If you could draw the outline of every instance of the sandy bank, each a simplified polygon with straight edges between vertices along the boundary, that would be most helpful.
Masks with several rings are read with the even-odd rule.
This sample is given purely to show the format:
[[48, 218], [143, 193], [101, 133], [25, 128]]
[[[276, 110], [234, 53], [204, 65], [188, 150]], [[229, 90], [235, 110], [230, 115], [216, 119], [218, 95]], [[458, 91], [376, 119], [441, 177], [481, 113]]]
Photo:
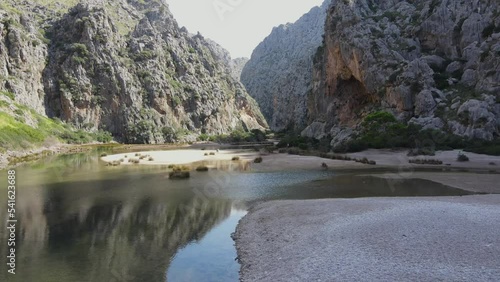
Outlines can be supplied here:
[[494, 281], [500, 277], [500, 220], [500, 195], [434, 198], [376, 198], [299, 201], [279, 201], [263, 203], [254, 208], [239, 224], [235, 236], [238, 254], [242, 264], [241, 273], [242, 281]]
[[[316, 170], [320, 169], [323, 162], [327, 164], [331, 169], [336, 168], [351, 168], [370, 167], [359, 163], [325, 159], [312, 156], [302, 156], [276, 153], [272, 154], [261, 153], [250, 150], [218, 150], [184, 149], [179, 150], [147, 151], [142, 151], [110, 155], [100, 158], [106, 162], [110, 162], [124, 160], [123, 165], [133, 165], [126, 160], [129, 159], [136, 159], [140, 157], [135, 155], [149, 156], [140, 161], [139, 165], [180, 165], [193, 163], [203, 161], [230, 161], [234, 157], [238, 157], [243, 161], [251, 162], [251, 169], [254, 171], [271, 171], [294, 170]], [[252, 162], [256, 157], [262, 157], [264, 162], [257, 164]], [[153, 160], [149, 161], [150, 156]]]
[[[186, 164], [203, 161], [213, 161], [230, 160], [234, 157], [237, 156], [246, 161], [252, 162], [255, 158], [259, 156], [263, 158], [263, 162], [259, 164], [252, 164], [251, 168], [255, 171], [309, 170], [316, 170], [321, 169], [321, 164], [326, 163], [330, 169], [364, 169], [375, 168], [410, 169], [428, 168], [445, 169], [451, 168], [460, 169], [480, 169], [485, 170], [500, 171], [500, 157], [476, 154], [472, 153], [466, 153], [470, 160], [469, 162], [460, 162], [456, 161], [457, 156], [459, 151], [451, 151], [437, 152], [436, 156], [428, 157], [410, 157], [406, 156], [407, 150], [398, 151], [386, 150], [369, 150], [357, 153], [345, 154], [347, 156], [360, 159], [365, 157], [369, 159], [377, 162], [377, 166], [372, 166], [350, 161], [344, 161], [334, 160], [310, 156], [304, 156], [285, 154], [256, 152], [252, 150], [221, 150], [217, 152], [216, 148], [209, 150], [205, 150], [190, 148], [180, 149], [141, 151], [111, 155], [101, 158], [106, 162], [111, 162], [129, 158], [138, 158], [134, 155], [138, 153], [145, 156], [151, 156], [154, 160], [149, 162], [148, 158], [141, 160], [140, 164], [147, 165], [157, 165]], [[428, 158], [441, 160], [445, 164], [437, 166], [409, 164], [408, 160], [417, 158]], [[204, 156], [207, 153], [214, 153], [215, 155]], [[126, 161], [121, 164], [127, 165], [131, 164]]]
[[[122, 162], [123, 165], [130, 165], [134, 164], [127, 161], [129, 159], [138, 159], [142, 156], [148, 156], [141, 160], [139, 164], [146, 165], [181, 165], [204, 161], [217, 161], [226, 160], [231, 161], [233, 157], [240, 157], [241, 160], [253, 160], [258, 156], [258, 152], [244, 151], [225, 151], [207, 150], [185, 149], [180, 150], [149, 151], [143, 151], [110, 155], [101, 158], [103, 161], [108, 162], [118, 161], [122, 159], [126, 161]], [[149, 159], [151, 157], [151, 162]], [[139, 156], [135, 155], [139, 154]]]
[[[376, 150], [375, 148], [361, 152], [348, 154], [346, 155], [356, 158], [360, 158], [365, 157], [371, 160], [376, 160], [377, 165], [390, 166], [405, 166], [422, 167], [422, 165], [413, 165], [409, 164], [409, 159], [434, 159], [443, 161], [443, 165], [433, 166], [431, 167], [444, 167], [467, 168], [500, 169], [500, 156], [492, 156], [466, 152], [458, 150], [448, 151], [437, 151], [435, 156], [427, 156], [409, 157], [407, 156], [408, 150], [400, 150], [398, 151], [382, 149]], [[466, 162], [458, 162], [457, 158], [460, 151], [469, 157], [470, 161]]]

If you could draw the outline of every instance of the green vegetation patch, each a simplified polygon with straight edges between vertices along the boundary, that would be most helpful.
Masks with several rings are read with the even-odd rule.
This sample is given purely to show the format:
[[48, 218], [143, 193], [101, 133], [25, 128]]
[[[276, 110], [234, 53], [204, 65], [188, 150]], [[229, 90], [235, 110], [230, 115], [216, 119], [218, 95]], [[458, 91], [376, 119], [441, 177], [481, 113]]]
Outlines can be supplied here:
[[14, 101], [15, 97], [14, 93], [6, 91], [0, 91], [0, 95], [3, 95], [9, 98]]
[[0, 3], [0, 10], [2, 10], [6, 11], [10, 14], [16, 14], [21, 15], [22, 13], [21, 11], [8, 3], [4, 3], [3, 1], [1, 2]]
[[428, 129], [422, 130], [421, 126], [413, 124], [407, 125], [397, 121], [390, 113], [384, 112], [377, 112], [367, 116], [361, 125], [362, 128], [359, 134], [351, 141], [339, 147], [333, 148], [333, 152], [357, 152], [372, 148], [376, 149], [393, 148], [414, 148], [408, 154], [409, 156], [428, 155], [432, 156], [436, 150], [445, 150], [464, 149], [464, 151], [490, 155], [500, 155], [500, 140], [490, 141], [472, 140], [452, 134], [437, 130]]
[[489, 155], [500, 156], [500, 140], [496, 140], [494, 141], [476, 141], [471, 144], [468, 145], [470, 146], [465, 147], [464, 151], [476, 153]]
[[[41, 144], [50, 137], [53, 137], [64, 143], [77, 144], [89, 143], [95, 141], [106, 143], [112, 142], [112, 137], [110, 133], [105, 131], [91, 132], [74, 129], [70, 124], [65, 124], [58, 120], [54, 120], [40, 115], [26, 107], [17, 105], [16, 115], [22, 114], [24, 119], [20, 120], [4, 112], [0, 111], [0, 147], [7, 149], [24, 149]], [[27, 125], [24, 121], [25, 115], [30, 115], [37, 120], [38, 124], [37, 128]]]
[[79, 1], [80, 0], [66, 0], [62, 1], [58, 0], [33, 0], [33, 2], [41, 5], [51, 9], [57, 12], [64, 12], [68, 11], [68, 9], [77, 5]]
[[214, 135], [200, 134], [198, 138], [199, 141], [209, 141], [223, 143], [232, 143], [255, 142], [262, 142], [266, 141], [267, 137], [266, 133], [265, 133], [258, 129], [254, 129], [250, 131], [246, 131], [242, 129], [235, 129], [228, 135]]
[[27, 148], [32, 143], [40, 143], [44, 141], [48, 137], [47, 133], [36, 129], [16, 120], [11, 116], [4, 112], [0, 112], [0, 146], [9, 149], [17, 147]]
[[407, 125], [397, 121], [392, 114], [385, 112], [376, 112], [367, 116], [361, 125], [362, 128], [360, 132], [354, 139], [343, 146], [334, 149], [335, 152], [355, 152], [362, 151], [369, 148], [379, 149], [388, 148], [418, 148], [429, 152], [425, 154], [431, 154], [435, 150], [445, 150], [465, 148], [471, 143], [464, 138], [437, 130], [426, 129], [422, 130], [421, 126], [410, 124]]

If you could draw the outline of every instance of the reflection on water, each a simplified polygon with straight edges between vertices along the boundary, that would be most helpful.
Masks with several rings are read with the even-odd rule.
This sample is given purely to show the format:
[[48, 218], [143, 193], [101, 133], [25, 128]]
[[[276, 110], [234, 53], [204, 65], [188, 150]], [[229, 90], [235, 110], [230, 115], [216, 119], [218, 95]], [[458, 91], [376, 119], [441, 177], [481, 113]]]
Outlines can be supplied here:
[[[93, 153], [58, 157], [31, 166], [17, 169], [18, 185], [17, 216], [19, 220], [17, 231], [17, 276], [7, 276], [5, 271], [0, 271], [0, 281], [227, 281], [237, 281], [239, 267], [235, 259], [236, 255], [230, 235], [247, 208], [245, 202], [272, 199], [303, 199], [337, 197], [445, 195], [460, 195], [468, 193], [428, 181], [407, 180], [402, 182], [390, 182], [377, 178], [348, 175], [332, 177], [335, 173], [326, 171], [256, 173], [246, 172], [245, 163], [233, 162], [205, 163], [215, 169], [207, 173], [192, 172], [192, 178], [186, 181], [169, 181], [166, 176], [165, 168], [149, 166], [105, 167], [97, 158], [98, 152]], [[0, 264], [6, 266], [6, 229], [0, 229], [1, 251]], [[6, 192], [4, 186], [0, 186], [0, 219], [6, 219]], [[3, 171], [0, 179], [1, 183], [6, 183], [6, 175]]]
[[292, 185], [286, 188], [289, 198], [298, 199], [338, 198], [378, 197], [406, 197], [429, 196], [458, 196], [471, 195], [475, 193], [451, 187], [438, 183], [427, 180], [419, 179], [386, 179], [370, 176], [339, 175], [332, 178], [314, 181], [305, 185]]
[[194, 242], [179, 251], [172, 261], [171, 266], [167, 274], [168, 281], [178, 281], [182, 282], [195, 281], [216, 281], [221, 282], [228, 281], [238, 281], [239, 265], [232, 260], [227, 260], [221, 259], [230, 254], [232, 258], [236, 258], [237, 254], [232, 240], [220, 240], [235, 231], [238, 222], [246, 213], [246, 211], [233, 209], [229, 217], [223, 222], [211, 231], [200, 241]]

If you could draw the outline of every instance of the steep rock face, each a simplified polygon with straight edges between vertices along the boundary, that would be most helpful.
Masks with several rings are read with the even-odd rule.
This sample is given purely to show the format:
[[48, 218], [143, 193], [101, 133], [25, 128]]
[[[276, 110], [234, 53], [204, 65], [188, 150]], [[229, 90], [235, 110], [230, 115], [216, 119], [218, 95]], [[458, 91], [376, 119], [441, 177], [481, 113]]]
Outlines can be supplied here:
[[241, 57], [243, 58], [238, 58], [231, 60], [230, 64], [232, 76], [239, 81], [241, 80], [241, 76], [243, 69], [248, 62], [250, 60], [247, 58]]
[[241, 75], [241, 81], [246, 87], [250, 95], [256, 99], [260, 106], [263, 113], [273, 130], [304, 128], [306, 124], [306, 96], [309, 91], [312, 78], [312, 60], [317, 48], [321, 45], [327, 6], [332, 1], [328, 0], [320, 7], [316, 7], [292, 24], [282, 25], [273, 29], [271, 33], [254, 51], [249, 62], [245, 66]]
[[400, 120], [419, 124], [426, 128], [439, 129], [466, 137], [490, 140], [499, 137], [500, 67], [500, 8], [498, 2], [485, 0], [465, 1], [432, 0], [420, 1], [401, 0], [385, 1], [369, 0], [351, 1], [338, 0], [330, 6], [325, 26], [325, 42], [315, 57], [313, 90], [308, 97], [308, 122], [312, 125], [302, 133], [311, 137], [334, 136], [333, 146], [348, 140], [367, 113], [380, 110], [390, 111]]
[[[0, 89], [5, 89], [20, 97], [30, 97], [19, 102], [46, 112], [49, 117], [57, 117], [89, 130], [105, 129], [122, 141], [136, 143], [161, 143], [166, 141], [189, 140], [201, 133], [214, 134], [228, 133], [237, 128], [254, 129], [267, 127], [266, 121], [261, 114], [256, 103], [246, 92], [243, 86], [231, 76], [230, 58], [228, 52], [218, 45], [200, 35], [189, 34], [185, 28], [179, 28], [167, 5], [161, 1], [112, 0], [106, 1], [85, 0], [78, 3], [67, 12], [54, 15], [54, 20], [42, 26], [33, 25], [36, 30], [45, 29], [48, 40], [34, 48], [20, 40], [25, 52], [24, 59], [12, 50], [11, 43], [3, 38], [0, 47], [0, 57], [7, 57], [6, 61], [16, 68], [9, 67], [9, 73], [20, 84], [31, 89], [17, 90], [9, 80], [0, 82]], [[38, 16], [39, 10], [28, 8], [12, 1], [10, 6], [19, 10], [21, 20], [24, 15]], [[33, 77], [23, 77], [10, 69], [23, 69], [22, 62], [33, 69]], [[15, 34], [16, 29], [7, 29], [3, 23], [0, 27], [0, 34], [10, 40], [9, 34]], [[31, 3], [33, 7], [44, 7]], [[6, 12], [15, 20], [16, 16]], [[36, 99], [31, 96], [38, 92]]]
[[22, 13], [23, 9], [28, 6], [26, 3], [18, 3], [16, 9], [11, 2], [7, 1], [0, 5], [0, 91], [14, 93], [16, 102], [21, 104], [28, 105], [41, 115], [45, 111], [43, 106], [44, 94], [42, 79], [42, 73], [45, 67], [45, 59], [47, 56], [47, 42], [42, 32], [40, 32], [40, 25], [44, 25], [47, 18], [51, 17], [54, 13], [40, 6], [29, 7], [39, 12], [41, 16], [37, 18], [31, 13]]

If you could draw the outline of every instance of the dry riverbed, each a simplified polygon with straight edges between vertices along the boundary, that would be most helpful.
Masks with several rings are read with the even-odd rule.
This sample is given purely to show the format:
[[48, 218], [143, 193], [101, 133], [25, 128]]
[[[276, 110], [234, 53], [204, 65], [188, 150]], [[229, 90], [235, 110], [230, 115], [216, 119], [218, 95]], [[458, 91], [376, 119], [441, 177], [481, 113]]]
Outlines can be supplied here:
[[[241, 265], [241, 281], [496, 281], [500, 275], [500, 195], [475, 195], [460, 197], [369, 198], [296, 201], [274, 201], [258, 204], [241, 220], [234, 236]], [[499, 157], [467, 153], [470, 162], [460, 162], [456, 160], [459, 151], [437, 152], [436, 156], [426, 158], [441, 159], [445, 164], [438, 166], [409, 165], [406, 152], [395, 152], [387, 150], [371, 150], [348, 155], [352, 157], [367, 157], [383, 167], [392, 168], [392, 172], [366, 175], [389, 179], [424, 179], [469, 191], [484, 193], [500, 193]], [[423, 172], [416, 169], [434, 167], [435, 171]], [[307, 161], [311, 165], [321, 160], [312, 158]], [[467, 170], [479, 171], [483, 173], [466, 172]], [[440, 168], [452, 172], [439, 172]]]
[[240, 222], [234, 235], [241, 265], [241, 281], [428, 281], [496, 281], [500, 275], [500, 195], [477, 195], [462, 197], [337, 199], [302, 201], [276, 201], [264, 203], [255, 207]]

